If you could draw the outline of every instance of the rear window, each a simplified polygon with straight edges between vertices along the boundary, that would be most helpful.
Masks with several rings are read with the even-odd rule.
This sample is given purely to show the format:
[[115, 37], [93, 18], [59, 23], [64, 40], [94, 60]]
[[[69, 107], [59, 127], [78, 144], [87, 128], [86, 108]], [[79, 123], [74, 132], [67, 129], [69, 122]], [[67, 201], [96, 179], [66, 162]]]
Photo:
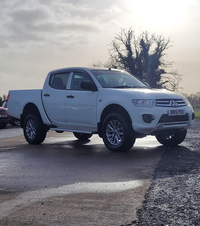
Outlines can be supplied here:
[[66, 72], [68, 73], [63, 73], [53, 74], [51, 75], [49, 84], [50, 86], [51, 87], [55, 89], [65, 90], [66, 88], [70, 73], [71, 72]]

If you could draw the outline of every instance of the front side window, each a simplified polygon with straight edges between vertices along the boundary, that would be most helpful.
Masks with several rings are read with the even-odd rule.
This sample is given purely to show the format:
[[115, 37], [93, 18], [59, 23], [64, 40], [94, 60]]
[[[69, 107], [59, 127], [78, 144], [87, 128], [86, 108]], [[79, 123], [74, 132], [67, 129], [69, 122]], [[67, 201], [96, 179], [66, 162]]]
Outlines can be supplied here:
[[72, 78], [71, 85], [70, 89], [75, 90], [83, 90], [81, 87], [81, 82], [84, 81], [92, 81], [90, 77], [84, 73], [80, 72], [74, 72]]
[[64, 73], [52, 74], [50, 78], [50, 84], [49, 84], [52, 88], [61, 90], [65, 90], [66, 88], [70, 73], [71, 72], [66, 72]]

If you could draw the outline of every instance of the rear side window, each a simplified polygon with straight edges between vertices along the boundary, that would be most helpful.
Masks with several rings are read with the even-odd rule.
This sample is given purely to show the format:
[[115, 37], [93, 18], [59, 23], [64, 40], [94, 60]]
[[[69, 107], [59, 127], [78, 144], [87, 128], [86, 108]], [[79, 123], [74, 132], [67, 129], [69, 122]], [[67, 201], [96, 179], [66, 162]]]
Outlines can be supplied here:
[[65, 90], [66, 88], [70, 73], [71, 72], [66, 72], [64, 73], [52, 74], [50, 78], [50, 84], [49, 82], [50, 87], [55, 88], [53, 89]]

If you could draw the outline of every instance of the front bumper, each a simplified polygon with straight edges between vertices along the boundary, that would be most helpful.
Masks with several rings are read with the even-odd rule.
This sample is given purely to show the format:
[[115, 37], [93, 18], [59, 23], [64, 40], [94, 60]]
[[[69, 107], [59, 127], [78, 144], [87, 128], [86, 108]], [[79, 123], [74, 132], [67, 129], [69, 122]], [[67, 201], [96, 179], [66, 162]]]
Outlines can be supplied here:
[[0, 118], [0, 123], [8, 123], [9, 122], [9, 118]]
[[[147, 109], [143, 109], [139, 112], [138, 110], [137, 114], [132, 120], [132, 124], [133, 130], [137, 132], [138, 133], [146, 135], [153, 135], [157, 134], [162, 131], [169, 131], [184, 130], [186, 129], [193, 123], [194, 119], [194, 113], [192, 107], [188, 106], [185, 107], [180, 109], [184, 109], [186, 115], [170, 116], [168, 114], [168, 110], [170, 110], [170, 108], [159, 108]], [[153, 119], [154, 120], [145, 121], [143, 116], [146, 115], [150, 115]]]

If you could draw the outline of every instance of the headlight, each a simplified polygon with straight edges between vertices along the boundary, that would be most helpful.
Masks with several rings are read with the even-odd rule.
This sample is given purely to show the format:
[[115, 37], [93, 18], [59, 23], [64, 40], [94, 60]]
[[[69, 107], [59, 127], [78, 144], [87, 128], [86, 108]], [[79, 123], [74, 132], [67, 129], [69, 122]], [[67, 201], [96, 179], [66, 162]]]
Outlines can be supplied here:
[[133, 99], [132, 101], [135, 106], [137, 107], [141, 107], [154, 108], [156, 105], [156, 100], [148, 99]]

